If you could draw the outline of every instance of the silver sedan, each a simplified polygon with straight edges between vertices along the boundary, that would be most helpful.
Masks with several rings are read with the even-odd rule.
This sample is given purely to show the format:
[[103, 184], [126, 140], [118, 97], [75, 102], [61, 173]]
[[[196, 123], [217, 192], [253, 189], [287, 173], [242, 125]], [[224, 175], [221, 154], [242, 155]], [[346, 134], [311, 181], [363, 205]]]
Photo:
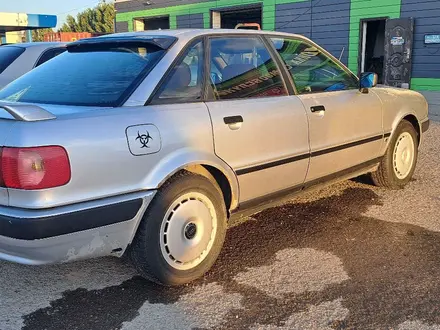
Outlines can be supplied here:
[[0, 91], [0, 258], [26, 264], [63, 262], [108, 255], [119, 256], [128, 255], [143, 276], [164, 285], [180, 285], [202, 276], [215, 262], [223, 244], [228, 219], [256, 211], [295, 194], [337, 181], [369, 173], [376, 185], [394, 189], [403, 188], [411, 179], [416, 165], [419, 147], [429, 126], [427, 101], [419, 93], [408, 90], [376, 86], [377, 75], [368, 72], [358, 77], [329, 53], [307, 38], [285, 33], [239, 30], [178, 30], [119, 34], [79, 41], [68, 45], [66, 52], [18, 79]]

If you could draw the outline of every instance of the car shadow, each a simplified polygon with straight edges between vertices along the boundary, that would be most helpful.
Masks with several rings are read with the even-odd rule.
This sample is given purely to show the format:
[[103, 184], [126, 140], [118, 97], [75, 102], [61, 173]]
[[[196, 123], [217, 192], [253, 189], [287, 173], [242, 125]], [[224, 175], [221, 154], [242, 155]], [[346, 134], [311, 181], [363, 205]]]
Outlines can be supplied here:
[[[120, 329], [123, 323], [133, 320], [144, 303], [168, 305], [177, 302], [183, 295], [193, 292], [202, 285], [215, 282], [222, 286], [226, 293], [240, 293], [243, 308], [230, 310], [224, 319], [221, 328], [228, 329], [244, 329], [256, 324], [280, 325], [294, 313], [305, 311], [310, 306], [341, 298], [342, 304], [349, 312], [345, 319], [330, 326], [336, 329], [385, 329], [394, 328], [408, 320], [422, 320], [429, 324], [440, 324], [440, 284], [437, 277], [440, 272], [440, 234], [412, 225], [387, 222], [362, 215], [373, 205], [380, 205], [380, 199], [374, 191], [361, 186], [356, 188], [348, 188], [339, 194], [315, 201], [289, 204], [269, 209], [253, 216], [251, 220], [229, 229], [223, 251], [211, 271], [201, 279], [189, 285], [177, 288], [164, 288], [137, 277], [127, 280], [120, 285], [112, 286], [97, 290], [78, 289], [64, 292], [62, 298], [50, 302], [50, 306], [24, 316], [25, 329]], [[286, 249], [310, 249], [327, 252], [339, 258], [349, 279], [339, 283], [328, 284], [321, 290], [295, 293], [288, 290], [280, 297], [274, 297], [259, 287], [236, 281], [237, 275], [252, 269], [273, 264], [276, 260], [276, 253]], [[31, 282], [28, 289], [32, 290]]]

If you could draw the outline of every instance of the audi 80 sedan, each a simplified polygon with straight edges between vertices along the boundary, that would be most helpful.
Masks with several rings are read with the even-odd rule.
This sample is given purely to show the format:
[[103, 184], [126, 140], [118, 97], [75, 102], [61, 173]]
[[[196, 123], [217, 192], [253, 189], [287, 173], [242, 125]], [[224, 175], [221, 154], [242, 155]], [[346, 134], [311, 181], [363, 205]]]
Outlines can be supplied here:
[[377, 75], [365, 72], [359, 78], [328, 52], [310, 40], [298, 35], [273, 32], [216, 29], [206, 30], [151, 31], [117, 34], [78, 41], [67, 45], [67, 51], [21, 77], [0, 91], [0, 259], [31, 265], [64, 262], [102, 256], [128, 256], [140, 273], [146, 278], [164, 285], [178, 285], [192, 281], [208, 271], [220, 253], [229, 218], [257, 210], [283, 198], [325, 184], [369, 173], [376, 185], [392, 189], [402, 188], [409, 182], [415, 170], [419, 147], [429, 126], [427, 101], [418, 93], [408, 90], [376, 86]]

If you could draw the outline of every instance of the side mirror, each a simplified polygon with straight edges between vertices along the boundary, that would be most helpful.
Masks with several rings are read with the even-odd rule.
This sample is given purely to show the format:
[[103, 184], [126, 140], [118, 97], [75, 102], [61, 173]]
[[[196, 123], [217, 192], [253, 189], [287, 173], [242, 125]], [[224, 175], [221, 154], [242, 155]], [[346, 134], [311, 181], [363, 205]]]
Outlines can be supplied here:
[[366, 72], [364, 73], [362, 73], [360, 77], [360, 89], [361, 91], [365, 89], [371, 88], [376, 86], [378, 81], [378, 76], [376, 73]]

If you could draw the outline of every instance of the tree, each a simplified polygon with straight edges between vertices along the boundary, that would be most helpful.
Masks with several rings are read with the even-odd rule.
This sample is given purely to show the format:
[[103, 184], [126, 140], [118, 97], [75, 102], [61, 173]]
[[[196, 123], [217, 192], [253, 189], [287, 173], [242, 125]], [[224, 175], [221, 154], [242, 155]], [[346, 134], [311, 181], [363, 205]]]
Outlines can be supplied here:
[[77, 32], [78, 28], [78, 25], [74, 17], [70, 15], [69, 14], [66, 18], [66, 22], [63, 25], [59, 30], [59, 32]]
[[79, 32], [102, 33], [110, 33], [114, 31], [114, 25], [115, 11], [113, 3], [106, 2], [106, 0], [102, 0], [96, 7], [87, 9], [77, 14], [76, 20], [73, 16], [69, 15], [66, 17], [66, 21], [59, 30], [61, 32]]
[[44, 35], [48, 33], [52, 33], [54, 32], [53, 29], [49, 28], [44, 28], [42, 29], [33, 30], [32, 33], [32, 38], [34, 42], [40, 42], [44, 41]]
[[110, 3], [101, 2], [97, 7], [95, 13], [95, 21], [97, 22], [96, 27], [95, 26], [97, 32], [106, 33], [115, 31], [114, 30], [115, 9], [113, 3], [109, 4]]

